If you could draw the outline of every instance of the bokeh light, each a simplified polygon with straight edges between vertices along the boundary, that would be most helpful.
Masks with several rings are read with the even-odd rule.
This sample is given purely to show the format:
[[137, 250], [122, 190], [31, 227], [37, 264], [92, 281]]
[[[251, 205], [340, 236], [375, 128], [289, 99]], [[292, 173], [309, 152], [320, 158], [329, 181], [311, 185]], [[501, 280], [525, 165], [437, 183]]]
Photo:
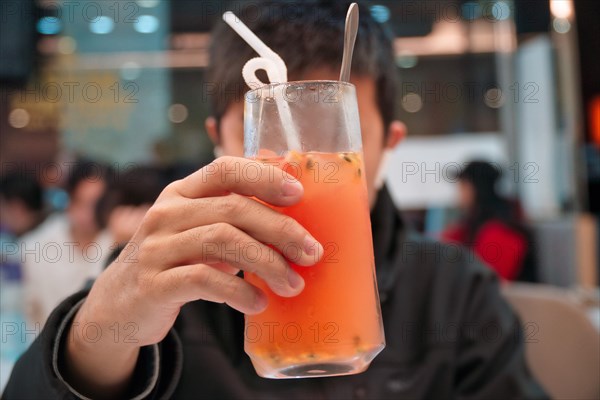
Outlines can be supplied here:
[[182, 104], [174, 104], [169, 107], [168, 114], [169, 120], [174, 123], [180, 123], [186, 120], [188, 116], [188, 110], [186, 106]]
[[134, 24], [134, 28], [137, 32], [142, 33], [152, 33], [158, 30], [160, 23], [157, 17], [150, 15], [142, 15], [137, 18], [137, 20]]
[[30, 119], [30, 116], [27, 110], [20, 108], [16, 108], [11, 111], [8, 117], [8, 121], [11, 126], [18, 129], [26, 127], [29, 123]]
[[402, 99], [402, 106], [407, 112], [412, 113], [416, 113], [422, 109], [423, 105], [422, 99], [419, 94], [412, 92], [414, 93], [409, 93], [405, 95]]
[[114, 27], [114, 20], [107, 16], [101, 16], [96, 19], [90, 22], [89, 28], [92, 33], [99, 34], [107, 34], [113, 31]]
[[62, 24], [60, 19], [56, 17], [47, 16], [42, 18], [38, 20], [36, 28], [39, 33], [47, 35], [51, 35], [58, 34], [62, 28]]

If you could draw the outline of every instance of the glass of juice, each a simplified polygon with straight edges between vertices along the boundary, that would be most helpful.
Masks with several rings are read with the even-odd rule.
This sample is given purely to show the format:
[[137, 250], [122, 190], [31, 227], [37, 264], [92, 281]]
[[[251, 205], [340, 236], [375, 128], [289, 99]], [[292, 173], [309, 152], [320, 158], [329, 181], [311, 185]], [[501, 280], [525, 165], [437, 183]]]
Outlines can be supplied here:
[[[298, 221], [323, 245], [324, 255], [315, 266], [304, 267], [293, 264], [293, 249], [282, 252], [291, 260], [289, 265], [305, 279], [305, 288], [298, 296], [286, 298], [276, 295], [262, 280], [252, 273], [245, 273], [245, 279], [265, 292], [270, 300], [266, 310], [258, 315], [246, 315], [245, 332], [245, 349], [259, 375], [268, 378], [297, 378], [345, 375], [363, 372], [385, 345], [385, 341], [376, 281], [368, 198], [365, 178], [359, 117], [355, 88], [352, 84], [336, 81], [301, 81], [269, 85], [247, 92], [245, 99], [244, 130], [245, 156], [277, 167], [296, 177], [304, 187], [303, 199], [295, 206], [274, 208]], [[296, 136], [296, 148], [290, 149], [290, 131]]]

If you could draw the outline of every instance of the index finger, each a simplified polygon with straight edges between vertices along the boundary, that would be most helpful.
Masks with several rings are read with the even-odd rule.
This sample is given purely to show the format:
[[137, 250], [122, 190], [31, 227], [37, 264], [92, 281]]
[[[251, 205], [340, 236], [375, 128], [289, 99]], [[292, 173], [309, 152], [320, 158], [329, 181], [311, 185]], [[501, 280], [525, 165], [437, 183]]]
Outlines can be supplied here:
[[235, 193], [246, 196], [253, 196], [276, 206], [287, 206], [297, 203], [300, 199], [304, 191], [300, 182], [291, 175], [277, 167], [253, 160], [228, 156], [219, 158], [192, 174], [183, 179], [172, 184], [172, 188], [183, 197], [192, 198], [212, 197]]

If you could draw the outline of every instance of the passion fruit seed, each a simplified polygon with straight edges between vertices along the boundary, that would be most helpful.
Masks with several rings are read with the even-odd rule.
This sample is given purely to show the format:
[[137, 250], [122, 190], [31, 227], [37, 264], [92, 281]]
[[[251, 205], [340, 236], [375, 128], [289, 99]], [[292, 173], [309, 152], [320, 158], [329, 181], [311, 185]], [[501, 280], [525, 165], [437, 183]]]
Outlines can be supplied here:
[[281, 356], [279, 354], [275, 353], [270, 353], [270, 355], [269, 355], [271, 359], [272, 360], [277, 363], [281, 362]]
[[289, 160], [298, 160], [302, 158], [302, 156], [300, 152], [294, 150], [290, 150], [286, 158]]
[[313, 169], [314, 165], [314, 159], [313, 161], [312, 157], [308, 156], [307, 158], [306, 167], [308, 169]]
[[315, 360], [317, 357], [317, 355], [315, 353], [311, 352], [310, 353], [306, 353], [302, 354], [300, 358], [305, 359], [311, 360]]
[[286, 157], [286, 162], [290, 164], [295, 168], [297, 167], [301, 167], [303, 164], [303, 160], [304, 156], [300, 153], [296, 151], [292, 150], [290, 151], [289, 151]]
[[343, 152], [339, 154], [339, 157], [350, 163], [358, 163], [358, 158], [357, 160], [356, 154], [348, 152]]

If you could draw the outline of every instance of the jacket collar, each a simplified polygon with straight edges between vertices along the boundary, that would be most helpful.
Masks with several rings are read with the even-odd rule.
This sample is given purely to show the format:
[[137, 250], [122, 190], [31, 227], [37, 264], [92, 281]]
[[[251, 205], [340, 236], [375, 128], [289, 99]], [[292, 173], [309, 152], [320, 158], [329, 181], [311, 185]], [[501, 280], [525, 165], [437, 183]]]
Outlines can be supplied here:
[[389, 292], [393, 290], [400, 266], [399, 254], [405, 237], [405, 225], [399, 212], [396, 207], [386, 186], [384, 186], [378, 193], [377, 199], [371, 214], [372, 234], [378, 287], [380, 299], [382, 303], [386, 301], [389, 296]]

